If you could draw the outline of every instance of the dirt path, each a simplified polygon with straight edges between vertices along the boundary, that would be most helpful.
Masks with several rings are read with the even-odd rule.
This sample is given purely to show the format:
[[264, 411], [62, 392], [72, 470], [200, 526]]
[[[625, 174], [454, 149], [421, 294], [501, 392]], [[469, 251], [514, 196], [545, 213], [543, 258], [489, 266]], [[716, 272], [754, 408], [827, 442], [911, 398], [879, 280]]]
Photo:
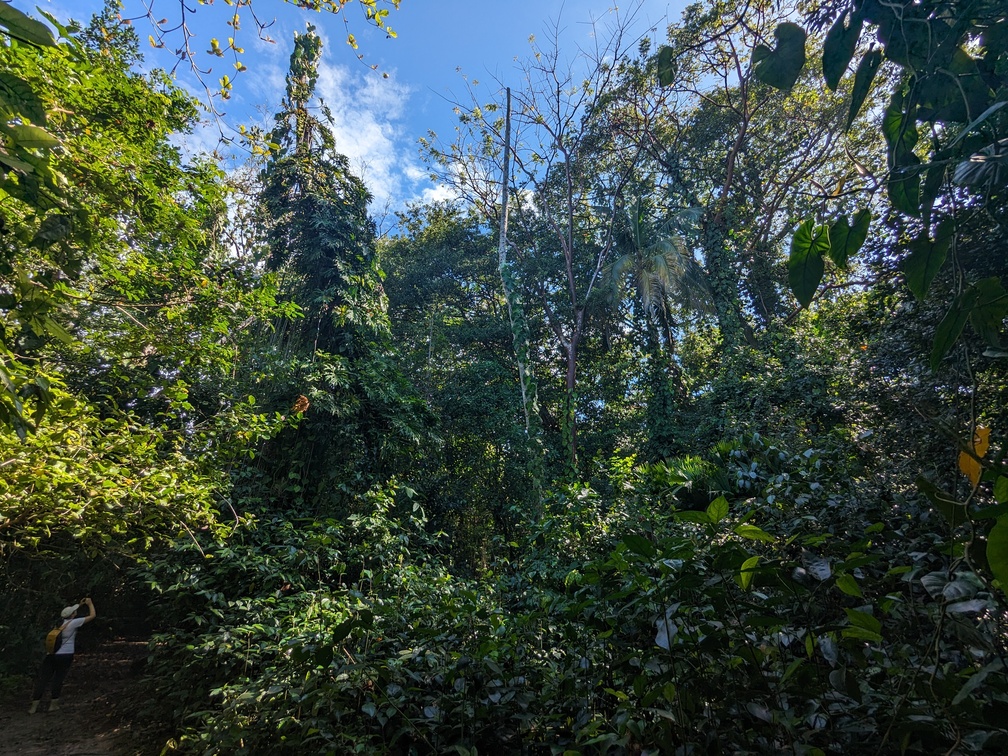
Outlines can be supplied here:
[[47, 712], [48, 696], [44, 698], [37, 714], [27, 714], [30, 692], [26, 685], [23, 695], [0, 700], [0, 754], [26, 756], [124, 756], [156, 754], [160, 751], [144, 733], [133, 731], [126, 716], [124, 703], [131, 703], [138, 694], [138, 669], [147, 653], [146, 641], [117, 638], [104, 642], [94, 651], [77, 654], [62, 691], [59, 712]]

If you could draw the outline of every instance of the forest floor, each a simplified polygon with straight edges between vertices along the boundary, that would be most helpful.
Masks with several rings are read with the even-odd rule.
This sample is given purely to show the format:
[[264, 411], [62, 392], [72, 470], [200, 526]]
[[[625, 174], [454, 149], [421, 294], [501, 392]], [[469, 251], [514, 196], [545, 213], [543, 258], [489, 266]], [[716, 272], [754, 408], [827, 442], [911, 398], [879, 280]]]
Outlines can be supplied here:
[[6, 692], [0, 699], [0, 755], [39, 756], [119, 756], [157, 754], [161, 750], [149, 733], [131, 728], [129, 708], [135, 705], [140, 693], [140, 675], [147, 652], [147, 641], [140, 639], [113, 638], [100, 643], [97, 648], [77, 654], [63, 688], [59, 712], [48, 712], [48, 693], [35, 715], [28, 715], [31, 681], [25, 677], [23, 690]]

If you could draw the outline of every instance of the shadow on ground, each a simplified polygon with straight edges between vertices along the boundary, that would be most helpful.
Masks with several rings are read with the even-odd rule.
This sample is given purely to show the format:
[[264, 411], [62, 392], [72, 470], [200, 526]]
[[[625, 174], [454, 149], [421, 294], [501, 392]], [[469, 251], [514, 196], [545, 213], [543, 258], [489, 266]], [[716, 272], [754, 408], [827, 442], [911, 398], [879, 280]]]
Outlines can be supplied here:
[[147, 640], [112, 638], [91, 651], [78, 653], [63, 688], [59, 711], [48, 712], [48, 694], [35, 715], [29, 715], [30, 679], [26, 681], [21, 695], [8, 695], [0, 703], [0, 754], [26, 756], [122, 756], [157, 753], [161, 750], [153, 743], [148, 733], [137, 731], [131, 726], [127, 712], [139, 693], [140, 673], [147, 654]]

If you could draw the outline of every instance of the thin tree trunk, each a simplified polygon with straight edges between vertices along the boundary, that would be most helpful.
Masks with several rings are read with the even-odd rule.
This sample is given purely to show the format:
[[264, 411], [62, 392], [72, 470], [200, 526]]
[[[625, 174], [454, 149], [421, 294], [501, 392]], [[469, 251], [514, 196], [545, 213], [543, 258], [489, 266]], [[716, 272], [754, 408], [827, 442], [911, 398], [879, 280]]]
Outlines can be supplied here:
[[499, 268], [505, 299], [507, 303], [521, 390], [526, 435], [532, 460], [532, 476], [537, 492], [541, 494], [542, 479], [541, 424], [538, 409], [537, 388], [528, 366], [530, 338], [522, 304], [507, 256], [508, 197], [510, 180], [511, 128], [511, 93], [509, 87], [506, 92], [505, 140], [504, 147], [500, 210], [500, 228], [498, 254]]

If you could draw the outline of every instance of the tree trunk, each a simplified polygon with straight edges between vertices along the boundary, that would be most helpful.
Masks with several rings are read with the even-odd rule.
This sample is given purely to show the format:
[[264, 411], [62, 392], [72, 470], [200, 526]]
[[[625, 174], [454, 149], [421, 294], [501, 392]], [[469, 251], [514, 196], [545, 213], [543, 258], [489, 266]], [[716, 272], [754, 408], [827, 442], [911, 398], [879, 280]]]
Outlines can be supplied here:
[[498, 252], [499, 270], [509, 314], [520, 384], [526, 433], [531, 461], [531, 472], [536, 490], [541, 493], [543, 471], [542, 466], [541, 422], [538, 410], [537, 387], [528, 366], [530, 336], [522, 304], [507, 256], [508, 201], [510, 177], [511, 92], [508, 87], [505, 122], [505, 134], [500, 209], [500, 228]]

